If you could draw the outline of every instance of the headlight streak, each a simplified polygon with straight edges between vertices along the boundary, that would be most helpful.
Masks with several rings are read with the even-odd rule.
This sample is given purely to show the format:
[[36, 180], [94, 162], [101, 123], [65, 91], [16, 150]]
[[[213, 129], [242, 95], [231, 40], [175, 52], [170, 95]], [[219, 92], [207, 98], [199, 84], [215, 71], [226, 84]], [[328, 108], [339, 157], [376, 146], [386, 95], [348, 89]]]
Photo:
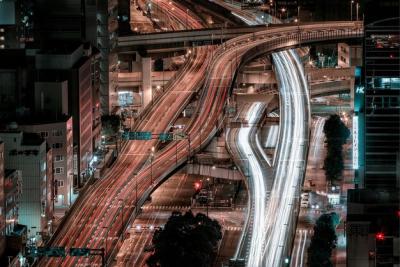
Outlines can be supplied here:
[[319, 155], [318, 154], [320, 150], [320, 144], [321, 144], [323, 139], [324, 139], [323, 129], [325, 122], [325, 118], [323, 117], [317, 117], [317, 119], [315, 122], [314, 132], [313, 139], [311, 144], [314, 144], [314, 146], [312, 146], [313, 152], [312, 151], [313, 161], [315, 162], [319, 159]]
[[257, 148], [265, 161], [266, 161], [269, 166], [271, 166], [271, 162], [265, 153], [265, 152], [261, 145], [258, 134], [257, 132], [255, 138]]
[[270, 199], [267, 205], [266, 218], [266, 240], [264, 248], [264, 257], [262, 263], [263, 266], [270, 267], [281, 266], [284, 259], [288, 251], [294, 225], [295, 199], [303, 178], [308, 134], [309, 110], [309, 99], [307, 87], [301, 63], [293, 50], [289, 50], [272, 54], [274, 61], [280, 87], [281, 101], [280, 105], [281, 117], [281, 147], [278, 156], [276, 173]]
[[[266, 187], [261, 166], [253, 152], [250, 142], [250, 134], [254, 127], [248, 127], [244, 128], [241, 128], [238, 135], [239, 147], [244, 156], [248, 159], [250, 170], [249, 185], [253, 191], [251, 200], [253, 203], [252, 207], [254, 210], [251, 231], [252, 231], [248, 257], [248, 266], [258, 266], [258, 261], [261, 259], [262, 255], [263, 244], [265, 231], [264, 232], [265, 215], [266, 193]], [[254, 103], [250, 108], [246, 118], [250, 125], [254, 124], [257, 120], [265, 106], [263, 103]]]
[[268, 135], [265, 143], [265, 147], [270, 148], [276, 147], [278, 140], [279, 126], [275, 125], [271, 125], [269, 128]]

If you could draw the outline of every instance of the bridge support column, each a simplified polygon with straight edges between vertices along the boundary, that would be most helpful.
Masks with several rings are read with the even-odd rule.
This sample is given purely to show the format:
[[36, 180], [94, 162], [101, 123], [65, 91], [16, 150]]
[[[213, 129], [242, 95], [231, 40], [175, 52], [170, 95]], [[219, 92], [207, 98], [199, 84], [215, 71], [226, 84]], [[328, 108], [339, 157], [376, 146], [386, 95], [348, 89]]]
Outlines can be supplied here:
[[151, 59], [150, 57], [148, 58], [142, 58], [142, 99], [143, 107], [141, 108], [145, 108], [148, 104], [152, 102], [153, 95], [152, 94], [152, 74], [151, 76], [152, 68]]

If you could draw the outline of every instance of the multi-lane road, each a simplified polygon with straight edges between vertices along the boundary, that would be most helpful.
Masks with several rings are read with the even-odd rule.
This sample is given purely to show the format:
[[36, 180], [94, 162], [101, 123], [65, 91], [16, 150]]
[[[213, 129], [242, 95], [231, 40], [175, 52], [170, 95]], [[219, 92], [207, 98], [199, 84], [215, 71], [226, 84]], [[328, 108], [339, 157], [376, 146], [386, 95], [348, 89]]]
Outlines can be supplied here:
[[[160, 177], [159, 162], [163, 160], [156, 151], [157, 139], [148, 141], [133, 141], [123, 148], [117, 161], [106, 176], [90, 188], [77, 204], [78, 205], [67, 218], [64, 226], [54, 239], [51, 245], [73, 247], [106, 248], [107, 258], [119, 242], [117, 237], [121, 234], [128, 219], [136, 207], [140, 197], [144, 195], [147, 190], [151, 190], [155, 178]], [[191, 98], [199, 89], [204, 80], [207, 67], [212, 54], [213, 47], [200, 47], [193, 50], [189, 55], [187, 61], [175, 78], [166, 85], [165, 94], [155, 100], [153, 104], [145, 109], [139, 122], [134, 128], [140, 131], [149, 131], [155, 133], [161, 133], [168, 129], [170, 124], [179, 114]], [[40, 264], [46, 266], [52, 266], [61, 264], [65, 266], [73, 266], [81, 264], [89, 264], [90, 259], [67, 257], [63, 259], [43, 259]], [[198, 27], [198, 20], [188, 17], [188, 23], [194, 27]], [[169, 155], [169, 159], [163, 163], [174, 166], [173, 156]], [[144, 167], [144, 170], [137, 175], [133, 175]], [[93, 259], [94, 263], [99, 263], [99, 259]], [[148, 157], [153, 157], [150, 163]], [[175, 13], [178, 9], [176, 5]]]
[[[123, 226], [128, 221], [127, 214], [132, 214], [136, 203], [142, 204], [151, 191], [180, 164], [184, 163], [188, 156], [206, 145], [221, 126], [223, 122], [222, 116], [226, 100], [235, 72], [239, 65], [243, 54], [258, 45], [269, 44], [272, 49], [282, 48], [293, 45], [300, 41], [311, 41], [338, 38], [348, 36], [353, 38], [362, 31], [357, 23], [344, 22], [329, 23], [325, 23], [296, 26], [268, 30], [253, 34], [245, 35], [227, 42], [211, 53], [206, 46], [203, 56], [193, 56], [188, 59], [193, 61], [192, 67], [182, 73], [182, 77], [176, 79], [176, 85], [169, 88], [167, 92], [148, 113], [137, 128], [142, 131], [163, 132], [180, 112], [189, 98], [206, 78], [204, 89], [200, 98], [198, 111], [187, 126], [185, 130], [190, 137], [191, 149], [189, 149], [189, 140], [171, 142], [168, 146], [161, 150], [157, 150], [157, 140], [145, 141], [132, 141], [124, 148], [120, 157], [105, 178], [95, 184], [85, 195], [79, 205], [68, 217], [64, 227], [54, 239], [50, 245], [70, 247], [86, 247], [95, 248], [106, 247], [107, 259], [114, 251], [118, 244], [117, 238], [123, 231]], [[79, 264], [87, 264], [88, 260], [67, 257], [63, 259], [43, 260], [42, 265], [52, 266], [56, 265], [71, 266]], [[287, 206], [284, 214], [289, 214], [292, 210]], [[268, 52], [264, 45], [262, 53]], [[284, 250], [278, 248], [277, 255]], [[271, 240], [270, 244], [276, 244], [275, 240]], [[295, 151], [301, 154], [301, 148]], [[280, 192], [281, 187], [273, 191]], [[134, 195], [137, 187], [138, 196]], [[212, 56], [212, 62], [207, 61]], [[193, 54], [199, 55], [200, 51]], [[267, 230], [266, 235], [271, 235]], [[294, 178], [296, 173], [292, 173]]]

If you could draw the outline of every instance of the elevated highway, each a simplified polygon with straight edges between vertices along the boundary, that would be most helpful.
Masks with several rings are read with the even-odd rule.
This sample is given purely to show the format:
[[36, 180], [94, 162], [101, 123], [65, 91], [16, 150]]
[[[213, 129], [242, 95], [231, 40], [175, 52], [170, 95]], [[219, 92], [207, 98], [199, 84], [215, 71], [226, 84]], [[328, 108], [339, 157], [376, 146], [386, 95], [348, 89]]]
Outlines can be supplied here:
[[[132, 53], [138, 49], [138, 47], [144, 46], [150, 52], [154, 51], [161, 52], [179, 50], [196, 46], [216, 44], [244, 35], [264, 31], [268, 29], [276, 30], [276, 37], [280, 37], [285, 35], [285, 33], [279, 33], [278, 29], [285, 28], [289, 25], [300, 30], [305, 29], [305, 26], [316, 25], [320, 24], [321, 23], [316, 23], [276, 24], [271, 24], [267, 26], [263, 25], [250, 26], [231, 28], [213, 28], [189, 30], [174, 32], [165, 32], [141, 34], [135, 34], [128, 36], [122, 36], [118, 37], [118, 46], [117, 51], [120, 53]], [[326, 28], [321, 29], [321, 34], [330, 30]], [[328, 41], [340, 40], [341, 39], [332, 39]], [[321, 39], [320, 41], [325, 41]]]
[[[135, 130], [143, 131], [161, 132], [168, 127], [169, 123], [186, 103], [185, 91], [190, 94], [205, 81], [202, 94], [199, 100], [201, 104], [192, 121], [185, 130], [190, 140], [174, 141], [161, 150], [153, 154], [151, 147], [157, 145], [157, 140], [145, 141], [134, 141], [129, 143], [106, 177], [94, 185], [80, 204], [79, 209], [74, 210], [67, 218], [64, 229], [55, 234], [50, 245], [54, 246], [77, 247], [106, 247], [106, 257], [109, 262], [115, 250], [119, 243], [118, 238], [126, 227], [136, 216], [138, 209], [153, 191], [191, 156], [206, 146], [215, 134], [223, 125], [223, 112], [227, 97], [232, 87], [236, 72], [239, 67], [258, 56], [276, 51], [314, 42], [331, 41], [346, 39], [360, 39], [363, 35], [362, 23], [354, 22], [324, 22], [316, 24], [310, 24], [298, 26], [291, 25], [244, 35], [228, 41], [219, 47], [212, 54], [211, 62], [206, 69], [196, 59], [191, 68], [191, 76], [183, 75], [186, 80], [173, 87], [170, 91], [176, 93], [160, 99], [160, 103], [154, 106], [153, 113], [140, 123]], [[55, 259], [41, 261], [40, 266], [74, 266], [85, 263], [84, 259], [77, 260], [67, 256], [63, 261]], [[99, 260], [92, 259], [91, 265], [98, 264]], [[203, 51], [209, 56], [210, 51]], [[122, 214], [131, 214], [129, 217]], [[136, 194], [131, 193], [136, 190]]]

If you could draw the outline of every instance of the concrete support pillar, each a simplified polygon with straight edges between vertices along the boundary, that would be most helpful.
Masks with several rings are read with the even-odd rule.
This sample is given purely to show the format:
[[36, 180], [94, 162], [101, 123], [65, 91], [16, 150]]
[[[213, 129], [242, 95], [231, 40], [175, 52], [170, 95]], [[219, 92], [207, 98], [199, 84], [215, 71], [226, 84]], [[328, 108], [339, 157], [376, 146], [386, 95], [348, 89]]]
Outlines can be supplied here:
[[152, 102], [152, 97], [153, 99], [152, 92], [152, 69], [151, 58], [142, 58], [142, 86], [143, 108], [145, 108], [148, 104]]

